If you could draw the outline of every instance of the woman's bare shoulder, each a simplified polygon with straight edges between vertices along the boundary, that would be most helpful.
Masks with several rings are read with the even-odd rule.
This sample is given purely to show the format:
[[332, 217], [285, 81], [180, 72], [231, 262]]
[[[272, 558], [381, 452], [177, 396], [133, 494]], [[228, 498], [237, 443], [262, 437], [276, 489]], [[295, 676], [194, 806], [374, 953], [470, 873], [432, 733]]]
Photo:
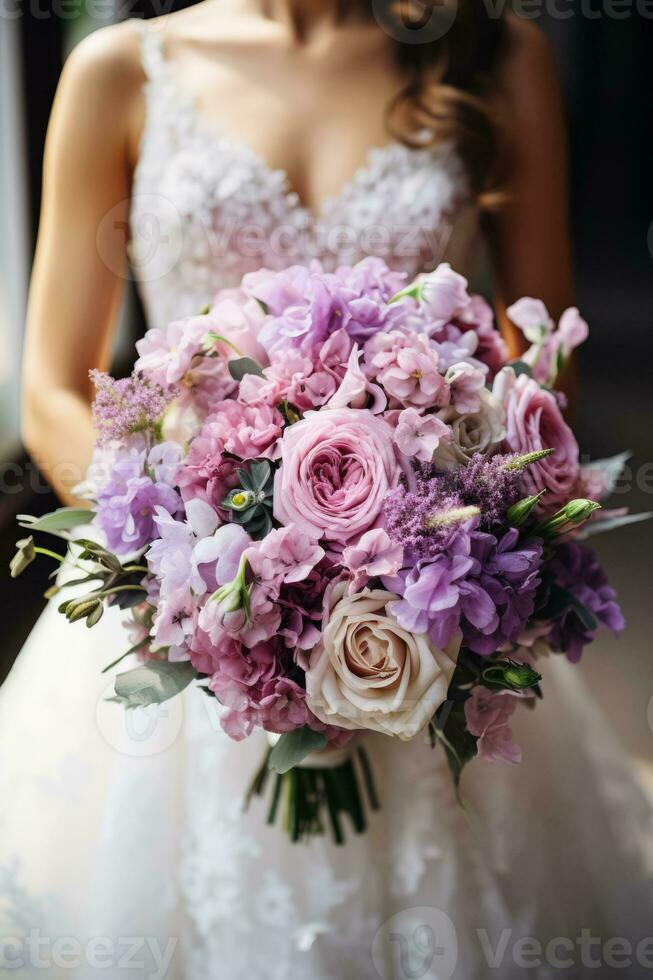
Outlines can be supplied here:
[[145, 80], [141, 55], [141, 39], [135, 25], [129, 21], [98, 29], [86, 37], [75, 47], [66, 60], [58, 88], [51, 120], [51, 131], [72, 143], [89, 146], [94, 143], [99, 149], [129, 154], [133, 139], [137, 138], [143, 111], [142, 93]]
[[514, 91], [520, 89], [524, 84], [528, 85], [546, 82], [557, 77], [556, 65], [552, 46], [545, 32], [533, 21], [510, 13], [506, 18], [506, 44], [500, 70], [500, 78], [505, 89]]
[[89, 83], [100, 88], [103, 92], [110, 93], [113, 88], [122, 93], [130, 87], [136, 88], [143, 80], [140, 33], [133, 21], [127, 21], [104, 27], [92, 32], [75, 47], [66, 61], [63, 78], [72, 77], [78, 81]]

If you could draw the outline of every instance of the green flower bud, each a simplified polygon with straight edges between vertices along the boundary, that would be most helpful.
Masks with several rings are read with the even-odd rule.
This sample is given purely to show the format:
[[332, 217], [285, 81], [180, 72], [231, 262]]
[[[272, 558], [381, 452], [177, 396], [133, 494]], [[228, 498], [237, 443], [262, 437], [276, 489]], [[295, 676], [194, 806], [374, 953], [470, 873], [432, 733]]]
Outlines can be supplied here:
[[220, 614], [221, 618], [233, 612], [243, 609], [249, 620], [250, 614], [250, 588], [246, 582], [247, 560], [244, 553], [241, 558], [237, 574], [233, 580], [218, 588], [213, 594], [210, 601], [214, 601], [220, 604]]
[[36, 554], [33, 536], [19, 540], [16, 544], [17, 549], [16, 553], [10, 562], [10, 574], [12, 578], [16, 578], [34, 561]]
[[86, 627], [91, 628], [97, 624], [102, 617], [104, 612], [104, 605], [102, 602], [98, 602], [96, 606], [86, 618]]
[[514, 661], [506, 660], [491, 665], [482, 672], [482, 679], [494, 685], [515, 691], [527, 690], [537, 685], [541, 679], [541, 675], [528, 664]]
[[509, 507], [506, 513], [506, 520], [509, 525], [517, 528], [523, 526], [527, 521], [531, 515], [535, 507], [545, 492], [545, 490], [541, 490], [538, 494], [525, 497]]
[[94, 623], [98, 620], [103, 612], [97, 613], [98, 605], [102, 611], [102, 599], [95, 597], [83, 598], [79, 600], [73, 600], [68, 606], [66, 612], [66, 617], [70, 623], [76, 622], [91, 616], [96, 616]]
[[578, 526], [588, 519], [596, 511], [602, 506], [594, 500], [579, 498], [569, 502], [549, 519], [536, 526], [533, 533], [538, 536], [548, 539], [555, 538]]

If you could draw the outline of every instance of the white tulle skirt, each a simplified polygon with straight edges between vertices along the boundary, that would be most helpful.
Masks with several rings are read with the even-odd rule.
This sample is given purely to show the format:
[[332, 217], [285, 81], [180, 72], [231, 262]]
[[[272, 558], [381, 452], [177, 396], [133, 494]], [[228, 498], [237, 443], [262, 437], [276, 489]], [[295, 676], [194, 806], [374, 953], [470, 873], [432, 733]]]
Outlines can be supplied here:
[[398, 745], [380, 736], [366, 739], [383, 805], [365, 834], [338, 848], [325, 839], [291, 846], [278, 828], [265, 825], [265, 802], [256, 799], [244, 814], [242, 798], [265, 749], [261, 736], [233, 744], [220, 730], [212, 701], [195, 688], [175, 702], [127, 715], [105, 699], [111, 692], [110, 677], [99, 672], [126, 647], [118, 611], [112, 609], [96, 628], [67, 624], [52, 602], [43, 614], [0, 693], [0, 960], [12, 977], [167, 978], [171, 980], [365, 980], [371, 978], [450, 980], [653, 976], [653, 937], [652, 813], [596, 708], [589, 703], [574, 668], [558, 657], [544, 664], [546, 699], [532, 712], [519, 707], [514, 733], [524, 752], [521, 766], [472, 762], [463, 779], [466, 813], [455, 802], [443, 755], [422, 741]]

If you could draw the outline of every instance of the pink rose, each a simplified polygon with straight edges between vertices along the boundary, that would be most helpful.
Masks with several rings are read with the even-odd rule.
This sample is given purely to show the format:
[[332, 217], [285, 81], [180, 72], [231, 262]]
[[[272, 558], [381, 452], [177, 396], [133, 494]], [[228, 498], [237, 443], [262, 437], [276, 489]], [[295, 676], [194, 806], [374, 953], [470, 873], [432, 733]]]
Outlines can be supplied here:
[[322, 538], [345, 545], [372, 526], [380, 513], [386, 492], [395, 485], [399, 477], [399, 468], [393, 445], [393, 431], [384, 420], [368, 411], [344, 408], [308, 413], [305, 418], [286, 429], [281, 444], [281, 465], [275, 476], [274, 491], [274, 516], [282, 524], [295, 524], [315, 539]]
[[572, 431], [564, 420], [555, 398], [551, 392], [541, 388], [538, 382], [524, 374], [517, 377], [510, 368], [504, 368], [495, 380], [494, 393], [504, 405], [506, 434], [504, 444], [507, 451], [523, 454], [549, 448], [555, 450], [552, 454], [524, 469], [523, 487], [526, 494], [537, 494], [544, 488], [546, 492], [539, 506], [539, 513], [554, 511], [573, 498], [580, 474], [579, 449]]

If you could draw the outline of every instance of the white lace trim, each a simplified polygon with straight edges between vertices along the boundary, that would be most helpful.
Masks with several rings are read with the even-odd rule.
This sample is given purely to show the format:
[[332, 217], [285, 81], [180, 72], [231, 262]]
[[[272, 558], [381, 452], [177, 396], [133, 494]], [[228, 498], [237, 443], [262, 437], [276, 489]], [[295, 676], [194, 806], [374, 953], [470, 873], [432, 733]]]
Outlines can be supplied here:
[[246, 145], [208, 123], [173, 79], [162, 50], [160, 36], [138, 20], [142, 37], [143, 62], [147, 77], [146, 94], [147, 113], [133, 188], [131, 215], [131, 255], [152, 323], [160, 324], [200, 310], [220, 288], [236, 286], [245, 273], [264, 267], [280, 268], [318, 258], [330, 269], [356, 262], [367, 255], [381, 255], [389, 264], [413, 275], [438, 263], [446, 243], [449, 224], [466, 197], [466, 184], [460, 163], [450, 145], [415, 150], [395, 142], [369, 151], [367, 161], [338, 193], [323, 201], [315, 214], [302, 205], [284, 170], [273, 169]]

